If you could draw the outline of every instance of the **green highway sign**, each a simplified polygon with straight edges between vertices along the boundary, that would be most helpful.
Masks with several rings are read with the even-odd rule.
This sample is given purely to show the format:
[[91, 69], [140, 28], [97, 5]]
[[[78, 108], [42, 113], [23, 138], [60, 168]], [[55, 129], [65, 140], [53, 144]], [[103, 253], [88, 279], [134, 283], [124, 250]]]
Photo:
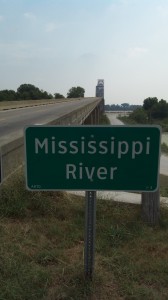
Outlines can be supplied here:
[[161, 131], [159, 126], [40, 126], [30, 126], [25, 129], [25, 148], [26, 176], [27, 188], [31, 190], [108, 190], [142, 191], [155, 191], [158, 187], [159, 166], [160, 156], [160, 147]]

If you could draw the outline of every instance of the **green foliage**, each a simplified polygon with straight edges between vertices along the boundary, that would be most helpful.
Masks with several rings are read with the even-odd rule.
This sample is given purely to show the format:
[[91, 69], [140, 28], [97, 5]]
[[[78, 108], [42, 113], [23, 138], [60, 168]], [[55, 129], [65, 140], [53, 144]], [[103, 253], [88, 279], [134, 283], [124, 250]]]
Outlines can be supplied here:
[[100, 123], [99, 121], [100, 125], [110, 125], [110, 121], [106, 114], [102, 114], [100, 118]]
[[110, 104], [107, 105], [106, 103], [105, 107], [105, 111], [125, 111], [125, 110], [129, 111], [133, 111], [138, 108], [140, 108], [143, 106], [139, 105], [133, 105], [126, 103], [124, 103], [120, 105], [119, 104], [115, 105], [117, 104], [108, 105]]
[[164, 153], [168, 154], [168, 147], [166, 143], [162, 143], [161, 146], [161, 151]]
[[118, 118], [120, 120], [125, 124], [133, 125], [136, 124], [136, 121], [131, 118], [129, 114], [129, 116], [127, 115], [128, 116], [119, 115]]
[[152, 118], [157, 119], [163, 119], [168, 117], [168, 104], [165, 100], [161, 99], [158, 103], [153, 106], [152, 109], [151, 114]]
[[168, 199], [168, 176], [161, 174], [160, 175], [160, 193], [162, 197], [167, 197]]
[[57, 99], [61, 99], [66, 98], [64, 96], [58, 93], [56, 93], [54, 95], [56, 100]]
[[117, 118], [119, 119], [125, 124], [131, 124], [129, 125], [138, 124], [146, 124], [148, 121], [148, 119], [146, 111], [145, 112], [143, 108], [138, 108], [136, 109], [131, 113], [127, 116], [123, 116], [121, 115]]
[[151, 122], [152, 112], [153, 107], [157, 105], [158, 101], [159, 100], [155, 97], [150, 97], [146, 98], [143, 102], [143, 108], [146, 112], [147, 111], [148, 118], [149, 122]]
[[154, 105], [158, 103], [158, 99], [155, 97], [150, 97], [146, 98], [143, 102], [143, 108], [147, 111], [151, 110], [151, 109]]
[[83, 99], [85, 91], [84, 88], [78, 86], [76, 87], [72, 87], [67, 94], [67, 98], [76, 98], [80, 97], [78, 98], [82, 97]]
[[44, 99], [48, 99], [52, 98], [52, 95], [49, 94], [45, 91], [41, 90], [37, 87], [31, 84], [21, 84], [17, 90], [19, 100], [20, 99], [26, 100], [33, 99], [31, 100]]
[[[18, 88], [16, 93], [14, 90], [1, 90], [0, 93], [0, 101], [4, 101], [21, 100], [34, 100], [47, 99], [51, 99], [53, 98], [52, 94], [50, 94], [45, 91], [41, 90], [37, 87], [31, 84], [25, 84], [21, 84]], [[84, 96], [85, 91], [82, 87], [78, 86], [76, 87], [72, 87], [67, 94], [67, 98], [83, 98]], [[65, 98], [63, 95], [59, 93], [55, 93], [54, 96], [55, 99], [61, 99]]]
[[124, 110], [129, 110], [129, 103], [122, 103], [121, 106], [123, 109]]
[[128, 124], [136, 124], [134, 123], [143, 124], [160, 124], [162, 127], [163, 131], [168, 131], [168, 104], [165, 100], [161, 99], [159, 102], [156, 97], [152, 98], [148, 97], [150, 98], [145, 99], [144, 102], [143, 107], [138, 108], [133, 111], [129, 116], [123, 116], [119, 118], [125, 123]]
[[146, 111], [142, 108], [139, 108], [135, 110], [129, 115], [129, 118], [133, 119], [136, 122], [140, 124], [146, 124], [147, 122], [147, 115]]
[[14, 101], [17, 100], [17, 93], [13, 90], [1, 90], [0, 93], [0, 101], [12, 101], [10, 100]]
[[168, 104], [165, 100], [161, 99], [158, 103], [158, 99], [156, 97], [152, 98], [148, 97], [150, 98], [145, 99], [143, 103], [143, 109], [147, 112], [148, 116], [149, 123], [150, 121], [151, 123], [152, 119], [163, 119], [168, 117]]
[[[22, 172], [17, 175], [13, 177], [4, 184], [1, 188], [0, 193], [0, 216], [7, 217], [12, 217], [23, 218], [27, 216], [34, 215], [42, 215], [47, 214], [52, 215], [56, 209], [58, 215], [60, 211], [56, 208], [55, 203], [51, 201], [51, 193], [39, 192], [30, 192], [25, 189], [25, 181]], [[65, 194], [57, 192], [54, 195], [56, 199], [62, 198], [62, 205], [64, 205], [63, 199]]]
[[164, 132], [168, 132], [168, 121], [167, 119], [167, 124], [164, 124], [163, 122], [163, 127], [162, 128]]
[[17, 92], [16, 92], [13, 90], [4, 90], [0, 91], [0, 101], [5, 101], [24, 100], [29, 100], [46, 99], [51, 99], [54, 97], [50, 94], [49, 94], [45, 91], [41, 90], [37, 87], [31, 84], [23, 84], [18, 87]]

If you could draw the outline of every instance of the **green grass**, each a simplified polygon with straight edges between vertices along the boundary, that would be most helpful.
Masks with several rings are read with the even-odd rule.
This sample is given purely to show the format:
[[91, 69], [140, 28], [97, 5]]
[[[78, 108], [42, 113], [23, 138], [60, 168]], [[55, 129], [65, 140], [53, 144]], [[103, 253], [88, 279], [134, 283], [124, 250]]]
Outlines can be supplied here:
[[137, 124], [135, 120], [134, 120], [128, 116], [125, 116], [119, 115], [118, 118], [120, 120], [125, 124], [128, 125], [132, 125]]
[[162, 131], [164, 132], [168, 132], [168, 118], [164, 118], [166, 119], [154, 119], [152, 120], [152, 124], [160, 125], [162, 127]]
[[[164, 132], [168, 132], [168, 119], [152, 119], [150, 123], [147, 124], [152, 125], [160, 125], [162, 127], [162, 131]], [[131, 114], [127, 116], [123, 116], [121, 115], [117, 118], [120, 119], [124, 124], [133, 125], [138, 123], [131, 117], [131, 116]]]
[[106, 114], [102, 114], [100, 118], [100, 123], [99, 121], [100, 125], [110, 125], [110, 121], [107, 116]]
[[168, 154], [168, 145], [166, 143], [162, 143], [161, 145], [161, 149], [162, 153], [167, 154]]
[[161, 196], [166, 197], [168, 197], [168, 176], [160, 174], [160, 192]]
[[[161, 206], [161, 221], [158, 226], [152, 228], [144, 224], [141, 219], [141, 207], [137, 205], [101, 200], [97, 200], [96, 244], [94, 277], [92, 281], [85, 280], [83, 263], [84, 247], [85, 199], [60, 192], [30, 192], [25, 189], [25, 184], [22, 174], [14, 177], [2, 187], [0, 197], [0, 300], [24, 300], [87, 299], [114, 300], [123, 299], [167, 299], [168, 291], [168, 208]], [[161, 177], [162, 185], [167, 184], [167, 178]]]

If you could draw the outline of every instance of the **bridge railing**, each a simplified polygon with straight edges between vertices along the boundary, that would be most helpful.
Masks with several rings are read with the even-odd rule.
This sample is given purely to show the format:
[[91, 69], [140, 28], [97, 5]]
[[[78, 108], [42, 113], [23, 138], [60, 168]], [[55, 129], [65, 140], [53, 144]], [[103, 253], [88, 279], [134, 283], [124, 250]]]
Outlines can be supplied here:
[[[1, 146], [0, 149], [0, 183], [4, 180], [6, 179], [21, 166], [24, 162], [24, 140], [23, 136], [19, 138], [6, 144]], [[45, 124], [48, 125], [77, 125], [84, 124], [89, 115], [93, 115], [94, 117], [94, 112], [97, 108], [98, 109], [100, 110], [100, 114], [103, 110], [103, 100], [100, 98], [95, 98], [95, 101], [82, 107], [75, 110], [49, 122]]]
[[[65, 102], [69, 102], [75, 99], [70, 99], [64, 98], [66, 99], [53, 99], [29, 100], [10, 101], [4, 101], [0, 102], [0, 111], [4, 110], [15, 109], [29, 107], [35, 106], [46, 105]], [[79, 100], [82, 98], [78, 98], [75, 100]]]

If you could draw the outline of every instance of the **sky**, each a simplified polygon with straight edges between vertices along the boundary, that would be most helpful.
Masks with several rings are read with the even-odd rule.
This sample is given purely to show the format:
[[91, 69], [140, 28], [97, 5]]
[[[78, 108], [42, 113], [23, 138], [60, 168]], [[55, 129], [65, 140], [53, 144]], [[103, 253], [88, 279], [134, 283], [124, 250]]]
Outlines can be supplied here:
[[168, 101], [168, 85], [167, 81], [168, 67], [168, 0], [0, 0], [0, 90], [7, 89], [17, 90], [20, 85], [26, 83], [32, 84], [52, 94], [59, 93], [65, 96], [71, 87], [82, 86], [85, 90], [85, 97], [94, 97], [97, 80], [104, 79], [105, 104], [119, 104], [126, 103], [143, 105], [143, 100], [149, 97], [156, 97]]

